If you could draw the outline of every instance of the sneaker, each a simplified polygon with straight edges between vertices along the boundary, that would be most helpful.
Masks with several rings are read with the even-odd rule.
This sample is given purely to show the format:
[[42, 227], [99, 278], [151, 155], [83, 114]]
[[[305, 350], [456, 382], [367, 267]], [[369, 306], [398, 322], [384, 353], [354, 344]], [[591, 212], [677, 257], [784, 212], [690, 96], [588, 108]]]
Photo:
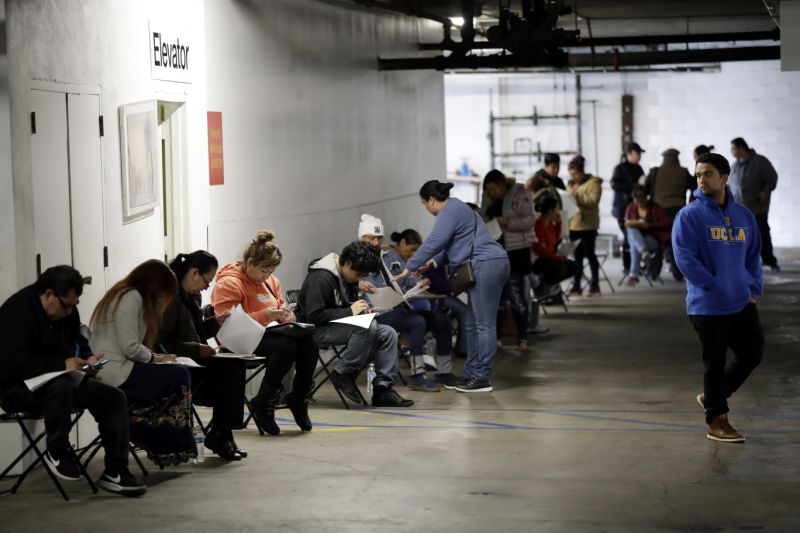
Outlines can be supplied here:
[[704, 399], [705, 401], [704, 393], [701, 393], [696, 396], [696, 400], [699, 405], [704, 412], [705, 412], [705, 406]]
[[361, 403], [361, 396], [358, 388], [354, 380], [354, 376], [341, 374], [337, 371], [332, 371], [330, 379], [331, 381], [337, 389], [341, 392], [350, 400], [355, 403]]
[[628, 287], [632, 287], [638, 285], [639, 283], [639, 279], [638, 277], [630, 276], [626, 284]]
[[138, 482], [134, 476], [125, 468], [115, 475], [105, 470], [97, 482], [97, 485], [107, 491], [125, 496], [141, 496], [147, 491], [146, 486]]
[[521, 352], [526, 352], [529, 348], [527, 340], [519, 340], [517, 343], [517, 350]]
[[489, 380], [472, 377], [468, 378], [463, 376], [460, 381], [455, 385], [454, 390], [465, 393], [484, 392], [490, 392], [494, 390]]
[[735, 443], [740, 443], [745, 441], [744, 436], [735, 430], [728, 421], [727, 415], [723, 414], [715, 417], [709, 425], [707, 436], [708, 439], [720, 442]]
[[436, 371], [437, 369], [436, 361], [434, 356], [430, 355], [423, 355], [423, 359], [426, 370], [432, 371]]
[[595, 289], [592, 289], [589, 291], [587, 296], [590, 298], [596, 298], [601, 296], [601, 292], [599, 288]]
[[570, 290], [567, 294], [568, 297], [577, 297], [582, 295], [582, 291], [580, 289], [572, 288], [574, 289], [570, 289]]
[[447, 373], [443, 374], [436, 374], [434, 378], [435, 383], [442, 385], [447, 389], [451, 390], [454, 389], [456, 384], [460, 380], [457, 376], [452, 373]]
[[372, 407], [409, 407], [414, 405], [413, 401], [402, 397], [395, 391], [393, 387], [380, 386], [376, 386], [373, 393], [372, 400]]
[[52, 473], [57, 477], [63, 480], [70, 481], [77, 481], [81, 479], [81, 472], [77, 460], [71, 452], [66, 453], [57, 460], [48, 450], [44, 455], [44, 459]]
[[778, 264], [776, 264], [770, 266], [770, 270], [775, 273], [780, 273], [781, 271], [781, 269]]
[[409, 376], [408, 385], [410, 389], [421, 392], [440, 392], [440, 387], [426, 378], [425, 372]]

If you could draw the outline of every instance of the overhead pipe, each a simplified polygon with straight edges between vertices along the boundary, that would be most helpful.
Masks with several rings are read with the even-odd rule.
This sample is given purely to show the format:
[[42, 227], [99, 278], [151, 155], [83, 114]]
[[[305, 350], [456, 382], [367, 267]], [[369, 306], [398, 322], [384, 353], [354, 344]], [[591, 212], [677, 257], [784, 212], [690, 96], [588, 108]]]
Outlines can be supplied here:
[[[563, 68], [567, 70], [573, 67], [592, 67], [617, 70], [627, 66], [642, 66], [664, 64], [707, 63], [780, 59], [780, 46], [758, 46], [714, 49], [662, 51], [652, 52], [629, 52], [621, 53], [617, 51], [596, 54], [593, 61], [592, 54], [570, 54]], [[464, 69], [507, 69], [531, 67], [553, 67], [545, 62], [532, 62], [510, 54], [484, 56], [471, 55], [455, 57], [442, 56], [422, 58], [378, 58], [380, 70], [441, 70]]]
[[[608, 37], [600, 37], [589, 39], [581, 39], [571, 44], [562, 45], [563, 48], [644, 45], [698, 43], [742, 41], [780, 41], [780, 31], [775, 29], [769, 31], [698, 34], [651, 35]], [[440, 43], [419, 43], [419, 50], [450, 50], [451, 48], [447, 42]], [[475, 41], [472, 45], [472, 49], [497, 49], [496, 45], [487, 41]]]

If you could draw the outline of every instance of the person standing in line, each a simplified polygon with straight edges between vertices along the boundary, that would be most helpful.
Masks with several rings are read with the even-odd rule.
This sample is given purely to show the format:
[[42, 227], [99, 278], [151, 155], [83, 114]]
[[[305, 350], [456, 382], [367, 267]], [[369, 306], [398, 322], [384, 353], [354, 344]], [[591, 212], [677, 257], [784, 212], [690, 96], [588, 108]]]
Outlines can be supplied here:
[[638, 143], [629, 143], [625, 148], [621, 163], [614, 168], [611, 180], [611, 186], [614, 191], [612, 214], [617, 221], [620, 229], [623, 234], [623, 248], [622, 252], [623, 266], [627, 273], [630, 268], [630, 256], [629, 243], [625, 225], [625, 211], [627, 207], [633, 200], [633, 188], [645, 173], [639, 163], [641, 159], [641, 154], [645, 152]]
[[503, 287], [509, 278], [510, 268], [507, 254], [501, 245], [492, 239], [477, 213], [469, 206], [456, 198], [450, 198], [450, 190], [454, 184], [430, 180], [420, 188], [420, 198], [427, 211], [436, 217], [431, 233], [406, 264], [406, 268], [391, 279], [401, 279], [411, 273], [419, 273], [447, 262], [451, 274], [469, 261], [472, 266], [475, 283], [467, 289], [469, 311], [467, 317], [468, 353], [466, 365], [461, 379], [453, 385], [444, 384], [446, 388], [466, 393], [479, 392], [491, 392], [493, 388], [490, 380], [496, 348], [496, 317]]
[[[496, 241], [506, 249], [511, 269], [510, 277], [505, 287], [502, 301], [508, 302], [515, 322], [517, 333], [517, 350], [526, 351], [528, 347], [527, 337], [531, 303], [528, 279], [532, 267], [530, 248], [536, 240], [534, 228], [536, 217], [531, 193], [520, 184], [513, 183], [501, 172], [495, 169], [486, 174], [483, 183], [483, 194], [488, 206], [485, 213], [496, 220], [504, 232]], [[504, 304], [497, 318], [497, 342], [500, 343], [500, 332], [505, 309]]]
[[563, 180], [559, 177], [560, 165], [560, 156], [555, 153], [546, 153], [544, 156], [544, 166], [535, 173], [529, 180], [525, 188], [531, 189], [530, 184], [533, 177], [538, 176], [545, 179], [554, 188], [562, 190], [567, 190]]
[[730, 185], [735, 200], [749, 208], [754, 215], [759, 229], [761, 240], [761, 257], [764, 264], [770, 267], [773, 272], [780, 272], [780, 268], [773, 252], [773, 248], [768, 221], [771, 193], [776, 188], [778, 177], [774, 168], [769, 160], [752, 149], [744, 139], [737, 137], [731, 141], [731, 153], [736, 160], [731, 170]]
[[585, 159], [579, 155], [570, 160], [568, 168], [572, 177], [569, 183], [569, 190], [575, 199], [580, 211], [569, 220], [570, 240], [575, 241], [580, 239], [580, 243], [575, 250], [574, 255], [577, 267], [574, 275], [573, 284], [569, 296], [581, 296], [581, 281], [583, 274], [583, 258], [587, 259], [590, 265], [591, 275], [589, 297], [600, 297], [599, 278], [599, 262], [595, 253], [595, 243], [600, 222], [599, 209], [599, 204], [602, 192], [602, 179], [585, 173]]
[[693, 158], [695, 163], [699, 157], [703, 154], [712, 152], [714, 149], [714, 145], [699, 145], [694, 148], [693, 153]]
[[[652, 200], [662, 206], [670, 222], [669, 230], [677, 214], [687, 203], [687, 192], [691, 193], [697, 186], [695, 179], [687, 168], [681, 166], [678, 157], [680, 152], [672, 147], [662, 152], [662, 164], [658, 167], [652, 167], [645, 180], [645, 190]], [[667, 246], [664, 252], [665, 259], [671, 267], [673, 278], [677, 281], [682, 281], [683, 277], [673, 258], [671, 247]]]
[[[673, 228], [672, 241], [676, 259], [687, 280], [686, 306], [689, 318], [701, 342], [704, 367], [704, 391], [695, 397], [703, 409], [708, 427], [707, 438], [721, 442], [742, 442], [746, 439], [729, 424], [727, 399], [740, 388], [762, 359], [764, 337], [755, 301], [763, 291], [762, 269], [759, 257], [761, 246], [757, 223], [753, 214], [735, 200], [727, 184], [730, 171], [728, 161], [720, 154], [708, 153], [698, 157], [696, 168], [698, 188], [693, 195], [697, 199], [679, 212]], [[733, 351], [735, 359], [727, 364], [727, 348]]]

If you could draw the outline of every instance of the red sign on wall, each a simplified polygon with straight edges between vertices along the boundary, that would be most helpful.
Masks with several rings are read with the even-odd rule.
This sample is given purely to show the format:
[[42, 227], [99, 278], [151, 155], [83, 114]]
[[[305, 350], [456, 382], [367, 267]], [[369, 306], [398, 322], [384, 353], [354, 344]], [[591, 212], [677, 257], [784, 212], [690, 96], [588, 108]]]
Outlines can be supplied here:
[[207, 112], [208, 134], [209, 175], [210, 185], [224, 185], [223, 149], [222, 120], [221, 112], [212, 112]]

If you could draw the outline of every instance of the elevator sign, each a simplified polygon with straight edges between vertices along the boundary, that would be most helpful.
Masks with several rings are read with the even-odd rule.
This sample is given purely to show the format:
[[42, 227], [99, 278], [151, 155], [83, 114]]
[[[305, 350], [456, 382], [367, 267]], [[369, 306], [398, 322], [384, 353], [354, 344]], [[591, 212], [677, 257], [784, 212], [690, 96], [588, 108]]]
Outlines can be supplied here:
[[188, 31], [178, 28], [173, 24], [164, 24], [151, 18], [149, 22], [148, 43], [151, 68], [151, 77], [154, 79], [187, 83], [191, 83], [191, 69], [195, 60]]

